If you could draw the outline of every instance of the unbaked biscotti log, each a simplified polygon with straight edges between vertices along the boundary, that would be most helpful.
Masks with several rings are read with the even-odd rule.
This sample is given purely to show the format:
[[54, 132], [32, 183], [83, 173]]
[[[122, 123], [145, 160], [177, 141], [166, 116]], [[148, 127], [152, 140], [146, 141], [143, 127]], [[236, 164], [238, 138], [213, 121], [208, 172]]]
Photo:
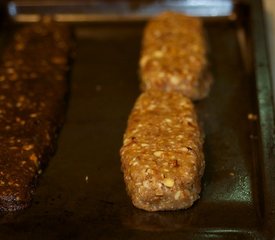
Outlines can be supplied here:
[[152, 90], [144, 93], [139, 97], [133, 109], [128, 121], [128, 126], [124, 137], [124, 141], [120, 153], [125, 182], [128, 193], [136, 207], [149, 211], [168, 210], [181, 209], [190, 207], [194, 201], [198, 199], [201, 188], [201, 178], [204, 171], [203, 139], [198, 124], [194, 107], [191, 101], [177, 92], [152, 91]]
[[193, 100], [198, 100], [207, 96], [209, 92], [212, 81], [212, 77], [208, 70], [207, 55], [207, 50], [202, 21], [199, 18], [187, 16], [180, 13], [170, 12], [164, 12], [150, 20], [145, 29], [143, 37], [140, 64], [140, 72], [142, 84], [141, 85], [143, 90], [147, 90], [152, 89], [166, 91], [178, 91]]
[[25, 208], [30, 205], [35, 188], [37, 178], [48, 161], [54, 152], [58, 133], [63, 123], [66, 104], [66, 97], [68, 90], [67, 74], [69, 66], [69, 58], [71, 51], [71, 34], [68, 28], [60, 24], [53, 23], [47, 19], [43, 22], [31, 25], [22, 28], [15, 32], [14, 36], [2, 55], [0, 65], [0, 211], [13, 211]]

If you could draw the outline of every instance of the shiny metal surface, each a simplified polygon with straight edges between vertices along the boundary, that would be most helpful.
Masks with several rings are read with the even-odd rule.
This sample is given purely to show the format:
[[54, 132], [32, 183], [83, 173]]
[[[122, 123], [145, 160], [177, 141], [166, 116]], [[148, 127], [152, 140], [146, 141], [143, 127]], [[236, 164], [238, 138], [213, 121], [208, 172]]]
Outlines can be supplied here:
[[83, 0], [79, 1], [74, 0], [66, 1], [53, 1], [17, 0], [7, 2], [7, 8], [9, 15], [17, 21], [22, 22], [30, 22], [37, 21], [41, 14], [52, 14], [56, 20], [60, 21], [73, 22], [93, 21], [112, 20], [118, 21], [119, 20], [136, 20], [145, 19], [160, 12], [167, 10], [183, 12], [190, 15], [208, 17], [227, 16], [231, 15], [233, 8], [233, 4], [231, 0], [184, 0], [186, 1], [178, 0], [164, 0], [160, 1], [152, 0], [145, 0], [141, 1], [137, 0], [126, 0], [102, 1], [98, 0], [94, 1], [87, 1]]

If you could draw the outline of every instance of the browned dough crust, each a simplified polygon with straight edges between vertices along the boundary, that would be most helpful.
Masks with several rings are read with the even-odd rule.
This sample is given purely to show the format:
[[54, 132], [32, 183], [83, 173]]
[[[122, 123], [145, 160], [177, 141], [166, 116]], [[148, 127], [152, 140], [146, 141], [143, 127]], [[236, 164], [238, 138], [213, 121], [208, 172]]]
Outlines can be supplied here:
[[123, 146], [121, 149], [121, 156], [122, 168], [128, 193], [136, 207], [149, 211], [170, 210], [188, 208], [199, 198], [201, 177], [204, 171], [203, 141], [198, 124], [196, 114], [192, 102], [181, 94], [176, 92], [148, 91], [140, 95], [137, 101], [128, 120], [128, 126], [124, 138]]
[[147, 25], [144, 32], [140, 62], [139, 64], [142, 83], [142, 90], [146, 90], [179, 91], [185, 96], [195, 100], [202, 99], [208, 95], [212, 81], [212, 77], [208, 70], [208, 65], [206, 55], [207, 51], [202, 22], [199, 18], [186, 16], [182, 14], [173, 12], [165, 12], [152, 19]]

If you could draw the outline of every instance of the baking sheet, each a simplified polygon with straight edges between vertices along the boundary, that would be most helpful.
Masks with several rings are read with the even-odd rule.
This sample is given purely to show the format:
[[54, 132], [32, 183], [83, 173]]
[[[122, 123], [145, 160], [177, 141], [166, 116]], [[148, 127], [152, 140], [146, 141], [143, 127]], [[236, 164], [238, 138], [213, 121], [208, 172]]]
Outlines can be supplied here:
[[[190, 209], [171, 212], [148, 213], [133, 207], [125, 191], [120, 165], [119, 151], [128, 116], [136, 98], [139, 94], [138, 64], [142, 32], [145, 22], [141, 19], [137, 21], [121, 21], [71, 22], [76, 38], [77, 50], [71, 76], [71, 93], [66, 121], [59, 140], [58, 150], [40, 180], [31, 208], [15, 213], [0, 215], [0, 239], [7, 239], [181, 239], [269, 239], [273, 235], [271, 215], [266, 218], [267, 210], [273, 202], [268, 190], [272, 181], [263, 182], [262, 178], [268, 180], [269, 175], [265, 169], [273, 166], [265, 166], [264, 143], [268, 136], [262, 133], [262, 108], [258, 103], [259, 89], [258, 78], [256, 45], [251, 34], [252, 27], [250, 22], [251, 6], [247, 3], [236, 5], [235, 14], [225, 17], [204, 18], [210, 52], [209, 57], [215, 82], [208, 98], [195, 104], [206, 134], [205, 150], [206, 166], [201, 197]], [[247, 118], [250, 113], [258, 116], [258, 120], [252, 121]], [[18, 23], [12, 23], [7, 29], [17, 27]], [[2, 36], [5, 35], [6, 28], [2, 28]], [[263, 89], [267, 92], [272, 89]]]

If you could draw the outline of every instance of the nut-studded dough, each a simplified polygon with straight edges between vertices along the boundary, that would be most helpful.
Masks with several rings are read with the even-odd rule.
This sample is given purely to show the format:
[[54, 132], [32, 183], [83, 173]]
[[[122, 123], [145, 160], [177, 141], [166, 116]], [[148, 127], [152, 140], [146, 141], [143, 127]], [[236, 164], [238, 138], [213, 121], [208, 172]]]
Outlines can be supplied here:
[[33, 24], [18, 29], [9, 43], [4, 50], [0, 60], [0, 173], [0, 211], [13, 211], [22, 209], [28, 207], [31, 203], [38, 177], [53, 154], [56, 147], [57, 136], [64, 121], [67, 95], [69, 86], [67, 77], [72, 47], [71, 32], [66, 25], [53, 22], [46, 18], [41, 22]]
[[207, 96], [212, 82], [212, 78], [207, 68], [206, 49], [206, 45], [204, 37], [202, 22], [199, 18], [191, 17], [179, 13], [169, 12], [165, 12], [154, 18], [149, 22], [145, 29], [143, 38], [140, 64], [140, 72], [142, 83], [142, 89], [145, 90], [151, 89], [167, 91], [178, 91], [182, 93], [193, 100], [201, 99]]
[[190, 207], [195, 200], [199, 198], [201, 177], [204, 171], [203, 141], [197, 121], [196, 114], [192, 102], [187, 98], [176, 92], [148, 91], [139, 96], [128, 121], [128, 126], [124, 138], [123, 146], [121, 149], [121, 156], [122, 168], [128, 193], [136, 207], [149, 211], [167, 210], [180, 209]]

